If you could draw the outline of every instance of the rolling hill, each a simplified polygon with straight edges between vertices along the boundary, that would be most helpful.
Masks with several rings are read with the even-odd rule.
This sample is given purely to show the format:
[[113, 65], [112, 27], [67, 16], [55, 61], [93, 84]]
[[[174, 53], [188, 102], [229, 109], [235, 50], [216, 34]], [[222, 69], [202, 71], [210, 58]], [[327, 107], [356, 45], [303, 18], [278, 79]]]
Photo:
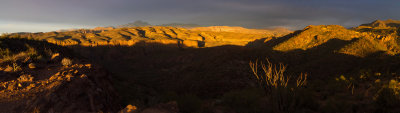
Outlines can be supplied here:
[[221, 32], [222, 31], [215, 32], [215, 31], [202, 28], [195, 28], [191, 30], [190, 29], [169, 27], [153, 26], [155, 27], [135, 27], [125, 28], [109, 29], [105, 30], [101, 29], [83, 29], [70, 31], [60, 32], [36, 33], [27, 33], [11, 34], [10, 37], [18, 37], [39, 40], [45, 40], [49, 42], [54, 44], [67, 46], [72, 45], [94, 46], [105, 45], [126, 45], [130, 46], [142, 41], [144, 42], [168, 44], [175, 44], [184, 47], [211, 47], [223, 45], [244, 45], [248, 42], [263, 38], [270, 37], [279, 37], [290, 31], [287, 31], [281, 33], [271, 30], [254, 30], [237, 27], [221, 27], [219, 28], [225, 31]]

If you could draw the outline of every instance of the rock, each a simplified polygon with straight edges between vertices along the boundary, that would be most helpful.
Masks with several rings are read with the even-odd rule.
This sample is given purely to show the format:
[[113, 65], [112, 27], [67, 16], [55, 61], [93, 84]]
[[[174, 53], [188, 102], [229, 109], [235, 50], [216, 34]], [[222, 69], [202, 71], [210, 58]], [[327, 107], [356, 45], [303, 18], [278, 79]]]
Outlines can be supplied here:
[[34, 63], [29, 63], [28, 66], [30, 69], [35, 69], [36, 68], [36, 64]]
[[51, 56], [51, 60], [55, 61], [60, 60], [60, 54], [58, 53], [56, 53]]
[[87, 78], [87, 75], [83, 74], [79, 77], [82, 78]]
[[8, 65], [4, 71], [7, 72], [12, 72], [14, 70], [13, 67], [9, 66]]
[[71, 78], [75, 77], [74, 76], [70, 74], [68, 74], [66, 75], [67, 81], [71, 81]]
[[18, 81], [23, 82], [32, 82], [34, 78], [35, 77], [33, 77], [30, 75], [21, 75], [18, 79]]
[[17, 83], [15, 82], [10, 82], [12, 83], [8, 84], [7, 90], [13, 91], [14, 90], [17, 88]]
[[28, 90], [33, 88], [37, 85], [33, 84], [29, 84], [27, 88]]
[[32, 61], [31, 57], [28, 57], [24, 59], [23, 62], [26, 63], [32, 62]]
[[135, 113], [137, 111], [137, 107], [132, 105], [127, 105], [126, 108], [125, 108], [118, 113]]

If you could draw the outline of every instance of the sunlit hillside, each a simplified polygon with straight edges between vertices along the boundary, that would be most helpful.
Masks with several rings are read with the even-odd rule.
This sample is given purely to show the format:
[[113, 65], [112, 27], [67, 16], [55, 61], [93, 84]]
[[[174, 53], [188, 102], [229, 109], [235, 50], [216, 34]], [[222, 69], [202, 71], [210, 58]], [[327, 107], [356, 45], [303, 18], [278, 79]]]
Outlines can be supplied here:
[[[380, 29], [381, 31], [390, 30], [393, 32], [383, 33], [377, 32], [374, 30], [367, 30], [357, 29], [353, 30], [347, 29], [341, 26], [335, 25], [322, 25], [318, 26], [308, 26], [303, 30], [297, 32], [294, 36], [274, 47], [275, 50], [283, 51], [287, 51], [299, 49], [306, 50], [315, 47], [319, 46], [333, 39], [337, 39], [345, 41], [351, 41], [343, 47], [339, 48], [336, 52], [341, 53], [357, 56], [366, 56], [373, 53], [378, 52], [384, 52], [388, 54], [394, 55], [400, 53], [399, 40], [397, 33], [396, 28], [392, 28]], [[337, 43], [331, 47], [335, 47], [335, 45], [341, 45], [341, 43]], [[392, 29], [396, 29], [396, 30], [392, 30]]]
[[[62, 112], [77, 112], [77, 108], [81, 111], [99, 110], [100, 111], [116, 111], [115, 107], [118, 107], [117, 98], [114, 88], [110, 87], [112, 83], [106, 78], [109, 76], [105, 71], [98, 67], [93, 65], [86, 60], [80, 58], [79, 55], [76, 55], [66, 48], [44, 42], [24, 39], [17, 39], [1, 38], [0, 41], [0, 73], [1, 77], [0, 84], [0, 112], [41, 112], [45, 111]], [[101, 93], [99, 93], [99, 89], [101, 89]]]
[[[125, 45], [130, 46], [134, 45], [139, 42], [159, 43], [166, 44], [174, 44], [181, 47], [211, 47], [225, 45], [246, 45], [248, 42], [263, 38], [279, 37], [291, 32], [288, 30], [282, 30], [278, 31], [272, 30], [266, 30], [248, 29], [239, 27], [211, 27], [194, 28], [190, 29], [170, 27], [152, 26], [154, 27], [132, 27], [111, 29], [109, 28], [84, 29], [67, 31], [56, 32], [40, 33], [25, 33], [11, 34], [10, 37], [16, 37], [32, 39], [37, 40], [45, 40], [49, 42], [54, 44], [66, 46], [71, 45], [93, 46], [106, 45]], [[218, 28], [219, 31], [215, 31], [215, 28]]]

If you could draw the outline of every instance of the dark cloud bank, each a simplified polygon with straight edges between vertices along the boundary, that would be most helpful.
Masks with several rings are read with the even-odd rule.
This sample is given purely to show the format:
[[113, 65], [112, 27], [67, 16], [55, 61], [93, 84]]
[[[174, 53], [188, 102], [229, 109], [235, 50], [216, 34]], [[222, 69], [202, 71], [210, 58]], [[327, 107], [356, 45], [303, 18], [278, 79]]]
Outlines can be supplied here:
[[220, 25], [241, 26], [251, 28], [263, 28], [281, 26], [289, 27], [295, 29], [299, 29], [311, 24], [317, 25], [320, 24], [335, 24], [342, 25], [347, 27], [356, 26], [360, 24], [370, 22], [377, 19], [400, 19], [400, 0], [2, 0], [0, 3], [0, 21], [9, 21], [39, 23], [51, 23], [96, 26], [110, 26], [119, 25], [139, 20], [147, 21], [153, 24], [178, 23], [193, 23], [203, 25]]

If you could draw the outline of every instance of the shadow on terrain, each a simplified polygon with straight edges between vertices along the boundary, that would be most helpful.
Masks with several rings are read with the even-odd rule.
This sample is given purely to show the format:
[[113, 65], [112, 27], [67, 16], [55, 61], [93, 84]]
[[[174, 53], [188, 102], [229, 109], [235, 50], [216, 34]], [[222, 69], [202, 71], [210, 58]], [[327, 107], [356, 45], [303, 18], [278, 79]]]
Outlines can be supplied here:
[[[230, 45], [205, 48], [199, 48], [179, 47], [182, 45], [139, 42], [132, 46], [98, 46], [92, 47], [80, 46], [79, 45], [67, 47], [76, 54], [70, 53], [67, 55], [82, 56], [79, 58], [84, 58], [89, 59], [92, 63], [103, 66], [112, 76], [112, 81], [120, 96], [123, 106], [127, 104], [135, 104], [141, 106], [152, 106], [162, 102], [168, 101], [175, 96], [190, 95], [195, 95], [202, 99], [213, 99], [218, 98], [230, 91], [256, 87], [257, 85], [252, 79], [253, 76], [248, 63], [257, 59], [262, 60], [267, 58], [274, 63], [282, 63], [288, 66], [287, 70], [287, 74], [293, 76], [302, 73], [308, 73], [310, 82], [317, 80], [331, 80], [340, 75], [346, 73], [357, 73], [362, 69], [369, 69], [375, 72], [393, 72], [400, 73], [399, 68], [400, 61], [397, 56], [391, 56], [381, 52], [374, 53], [366, 57], [359, 57], [336, 52], [344, 46], [358, 40], [356, 39], [347, 41], [338, 39], [332, 39], [321, 45], [305, 50], [294, 50], [285, 52], [273, 50], [273, 47], [287, 40], [300, 32], [296, 32], [280, 38], [274, 38], [266, 41], [267, 38], [248, 43], [246, 46], [234, 46]], [[14, 46], [22, 44], [7, 43], [1, 44], [11, 48], [22, 51], [26, 50], [25, 46]], [[18, 39], [1, 39], [2, 43], [6, 40], [23, 40], [28, 43], [41, 44], [46, 42]], [[51, 48], [64, 48], [60, 46], [51, 45]], [[67, 53], [71, 51], [64, 51]]]
[[309, 80], [330, 80], [344, 73], [356, 73], [361, 69], [371, 69], [374, 71], [386, 71], [397, 72], [400, 62], [396, 56], [391, 56], [378, 52], [363, 58], [336, 52], [340, 48], [357, 40], [357, 39], [348, 41], [337, 39], [332, 39], [325, 43], [316, 47], [305, 50], [296, 50], [284, 52], [272, 50], [272, 47], [286, 40], [297, 33], [279, 38], [275, 38], [264, 43], [265, 39], [252, 42], [245, 46], [230, 46], [232, 45], [204, 48], [181, 48], [174, 44], [167, 45], [158, 43], [151, 43], [141, 42], [132, 46], [98, 46], [94, 47], [72, 46], [73, 50], [78, 53], [94, 62], [104, 66], [113, 76], [115, 85], [123, 99], [123, 104], [135, 103], [138, 98], [142, 99], [140, 104], [145, 105], [153, 105], [162, 101], [163, 96], [170, 94], [175, 95], [195, 95], [203, 99], [210, 99], [219, 97], [230, 91], [257, 86], [250, 78], [253, 76], [250, 70], [248, 63], [257, 59], [262, 60], [267, 58], [274, 63], [282, 63], [288, 66], [287, 71], [288, 75], [299, 75], [299, 73], [309, 73]]

